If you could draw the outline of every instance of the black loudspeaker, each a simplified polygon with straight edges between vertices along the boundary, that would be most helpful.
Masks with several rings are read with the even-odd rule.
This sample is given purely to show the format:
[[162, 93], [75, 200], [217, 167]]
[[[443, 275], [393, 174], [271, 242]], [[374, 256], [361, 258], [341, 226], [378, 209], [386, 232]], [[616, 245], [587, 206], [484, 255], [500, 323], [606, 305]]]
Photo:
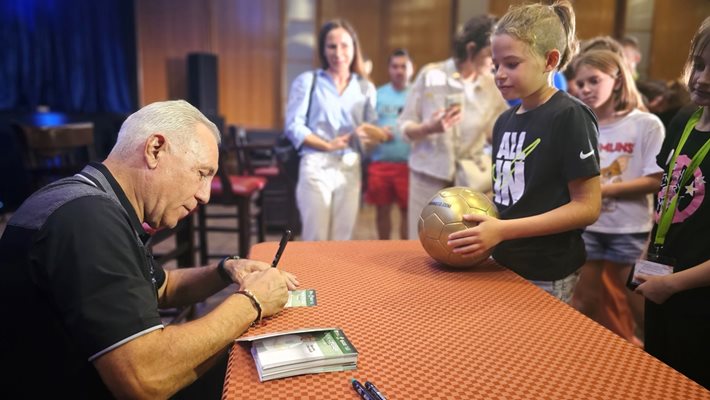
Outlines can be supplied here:
[[214, 116], [219, 115], [218, 105], [217, 58], [216, 54], [202, 53], [190, 53], [187, 58], [188, 96], [188, 101], [206, 115]]

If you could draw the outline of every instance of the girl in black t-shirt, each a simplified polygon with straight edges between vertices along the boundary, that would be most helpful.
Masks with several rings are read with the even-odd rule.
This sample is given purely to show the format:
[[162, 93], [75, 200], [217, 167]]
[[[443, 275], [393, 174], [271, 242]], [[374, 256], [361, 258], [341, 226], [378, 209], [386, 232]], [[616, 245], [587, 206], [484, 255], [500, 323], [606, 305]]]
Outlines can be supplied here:
[[493, 142], [493, 179], [494, 201], [498, 208], [500, 219], [471, 214], [463, 218], [471, 222], [478, 222], [477, 226], [449, 235], [449, 244], [456, 253], [476, 257], [495, 247], [493, 257], [500, 263], [564, 301], [569, 301], [576, 281], [576, 272], [585, 260], [584, 244], [581, 238], [581, 229], [598, 219], [601, 204], [597, 140], [598, 132], [596, 120], [589, 108], [552, 85], [552, 74], [568, 63], [576, 48], [574, 13], [569, 2], [561, 1], [550, 6], [535, 4], [513, 8], [501, 18], [491, 39], [496, 83], [505, 99], [521, 98], [522, 102], [501, 115], [495, 124]]
[[659, 166], [665, 171], [659, 193], [648, 259], [671, 266], [671, 274], [653, 276], [639, 273], [637, 263], [635, 279], [642, 282], [635, 291], [645, 296], [645, 350], [710, 390], [710, 267], [710, 202], [706, 186], [710, 178], [710, 158], [706, 154], [710, 145], [710, 16], [704, 21], [693, 39], [686, 65], [686, 74], [692, 102], [699, 107], [690, 118], [684, 113], [679, 113], [670, 124], [667, 134], [656, 160]]

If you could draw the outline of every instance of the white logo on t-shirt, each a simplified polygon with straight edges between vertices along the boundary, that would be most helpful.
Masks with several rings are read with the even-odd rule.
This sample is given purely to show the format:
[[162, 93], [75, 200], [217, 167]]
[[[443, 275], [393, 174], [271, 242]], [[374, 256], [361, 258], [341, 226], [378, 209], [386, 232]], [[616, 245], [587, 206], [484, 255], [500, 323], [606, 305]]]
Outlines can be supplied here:
[[584, 152], [580, 151], [579, 158], [583, 160], [589, 157], [594, 154], [594, 151], [592, 150], [587, 153], [582, 153]]
[[593, 147], [590, 140], [589, 143], [589, 147], [591, 150], [587, 153], [582, 152], [584, 151], [580, 151], [579, 157], [582, 161], [583, 160], [589, 157], [594, 154], [594, 145]]

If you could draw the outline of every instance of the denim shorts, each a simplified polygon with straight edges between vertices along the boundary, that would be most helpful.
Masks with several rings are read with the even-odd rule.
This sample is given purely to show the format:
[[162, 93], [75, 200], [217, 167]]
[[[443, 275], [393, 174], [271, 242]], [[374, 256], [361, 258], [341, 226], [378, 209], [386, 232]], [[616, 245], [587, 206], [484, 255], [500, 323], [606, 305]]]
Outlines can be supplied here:
[[574, 272], [566, 277], [555, 281], [539, 281], [531, 280], [530, 282], [532, 283], [549, 294], [568, 304], [571, 302], [573, 292], [579, 277], [579, 272]]
[[633, 264], [641, 257], [648, 244], [649, 233], [611, 234], [585, 231], [582, 236], [584, 241], [588, 260], [602, 260], [609, 261], [621, 264]]

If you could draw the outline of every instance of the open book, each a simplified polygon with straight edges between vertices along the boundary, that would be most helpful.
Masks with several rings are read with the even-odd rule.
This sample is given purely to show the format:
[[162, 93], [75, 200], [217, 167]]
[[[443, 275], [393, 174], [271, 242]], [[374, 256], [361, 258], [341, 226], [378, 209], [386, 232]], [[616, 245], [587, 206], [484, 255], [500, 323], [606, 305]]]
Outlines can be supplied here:
[[309, 328], [291, 331], [279, 332], [237, 339], [238, 342], [252, 342], [251, 352], [255, 362], [260, 380], [264, 381], [298, 375], [314, 373], [351, 370], [356, 369], [358, 353], [340, 328]]

